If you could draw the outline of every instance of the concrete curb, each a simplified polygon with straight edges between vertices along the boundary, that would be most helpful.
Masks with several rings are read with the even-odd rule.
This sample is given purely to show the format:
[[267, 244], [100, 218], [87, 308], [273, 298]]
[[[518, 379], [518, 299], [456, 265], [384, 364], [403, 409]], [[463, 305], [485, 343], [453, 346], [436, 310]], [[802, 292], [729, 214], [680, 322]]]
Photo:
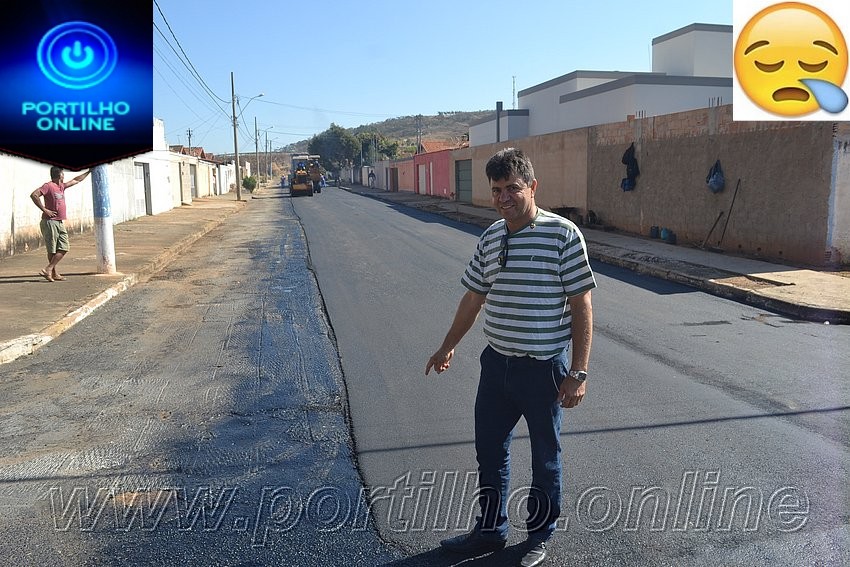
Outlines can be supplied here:
[[[671, 269], [662, 264], [652, 265], [606, 252], [588, 243], [588, 253], [591, 258], [639, 273], [679, 283], [721, 297], [813, 322], [826, 322], [840, 324], [850, 324], [850, 312], [837, 309], [827, 309], [799, 304], [768, 296], [757, 290], [743, 288]], [[738, 275], [730, 272], [730, 276]]]
[[71, 311], [37, 333], [17, 338], [0, 344], [0, 364], [9, 363], [23, 356], [32, 354], [84, 319], [112, 299], [136, 284], [145, 281], [165, 267], [184, 251], [205, 235], [222, 224], [229, 217], [243, 208], [239, 207], [225, 213], [219, 218], [208, 222], [195, 232], [187, 236], [170, 246], [134, 273], [128, 275], [88, 300], [81, 306]]

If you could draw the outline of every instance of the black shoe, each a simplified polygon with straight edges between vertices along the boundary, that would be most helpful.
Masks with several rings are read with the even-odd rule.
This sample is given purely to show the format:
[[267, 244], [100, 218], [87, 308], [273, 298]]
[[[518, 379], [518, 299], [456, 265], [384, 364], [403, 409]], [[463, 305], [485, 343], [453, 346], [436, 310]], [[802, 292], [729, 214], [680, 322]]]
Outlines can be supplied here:
[[495, 536], [491, 537], [484, 536], [478, 528], [471, 531], [471, 532], [440, 541], [440, 545], [448, 551], [461, 554], [480, 554], [492, 552], [503, 549], [506, 545], [506, 541]]
[[534, 567], [540, 565], [545, 561], [547, 554], [545, 541], [535, 541], [529, 543], [530, 547], [522, 559], [520, 565], [522, 567]]

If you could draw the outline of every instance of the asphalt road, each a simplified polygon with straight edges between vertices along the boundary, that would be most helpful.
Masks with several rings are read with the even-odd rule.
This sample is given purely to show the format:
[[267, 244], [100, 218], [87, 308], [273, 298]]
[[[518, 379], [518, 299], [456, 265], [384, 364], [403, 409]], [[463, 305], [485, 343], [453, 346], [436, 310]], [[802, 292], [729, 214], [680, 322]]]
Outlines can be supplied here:
[[333, 339], [310, 266], [305, 238], [289, 198], [272, 192], [231, 217], [158, 275], [116, 298], [35, 354], [3, 366], [0, 412], [0, 564], [13, 566], [194, 565], [208, 566], [325, 565], [377, 565], [402, 556], [379, 539], [370, 522], [353, 458], [344, 385]]
[[[850, 562], [848, 479], [850, 328], [802, 322], [601, 264], [595, 266], [599, 288], [593, 292], [595, 331], [588, 394], [581, 406], [566, 412], [563, 439], [565, 473], [564, 520], [550, 547], [550, 565], [841, 565]], [[463, 289], [458, 281], [481, 229], [330, 188], [316, 197], [293, 200], [306, 233], [312, 262], [337, 342], [348, 394], [358, 464], [370, 492], [378, 531], [410, 556], [397, 565], [451, 565], [459, 562], [437, 550], [438, 540], [469, 528], [475, 516], [472, 410], [478, 370], [477, 356], [485, 345], [479, 322], [457, 349], [451, 370], [424, 378], [425, 363], [446, 332]], [[530, 481], [528, 441], [521, 426], [513, 440], [513, 525], [523, 526], [523, 488]], [[507, 551], [462, 564], [514, 565], [521, 553], [522, 532], [514, 530]]]
[[[0, 401], [0, 560], [4, 564], [46, 567], [89, 565], [514, 565], [521, 553], [522, 533], [515, 529], [506, 552], [475, 559], [454, 558], [438, 550], [438, 540], [470, 526], [476, 513], [471, 411], [483, 338], [479, 323], [460, 345], [450, 372], [423, 377], [425, 362], [444, 335], [463, 290], [458, 281], [480, 229], [329, 188], [317, 196], [292, 199], [275, 190], [255, 200], [157, 276], [119, 296], [33, 356], [3, 366]], [[564, 520], [551, 548], [550, 565], [841, 565], [848, 561], [848, 349], [850, 328], [799, 322], [612, 267], [596, 265], [599, 288], [594, 294], [596, 328], [589, 397], [566, 415], [563, 437], [565, 472]], [[529, 481], [528, 442], [521, 427], [514, 442], [513, 521], [522, 526], [523, 488]]]

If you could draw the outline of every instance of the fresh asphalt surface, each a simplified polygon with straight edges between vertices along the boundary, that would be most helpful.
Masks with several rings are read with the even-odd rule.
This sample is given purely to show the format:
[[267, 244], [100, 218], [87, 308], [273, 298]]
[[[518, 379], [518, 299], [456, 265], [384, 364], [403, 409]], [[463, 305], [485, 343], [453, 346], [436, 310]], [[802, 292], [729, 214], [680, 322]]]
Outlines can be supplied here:
[[378, 538], [361, 505], [361, 480], [353, 462], [343, 380], [332, 336], [309, 263], [305, 237], [288, 198], [277, 192], [253, 201], [149, 281], [131, 288], [39, 351], [4, 366], [0, 400], [0, 564], [43, 567], [122, 565], [272, 566], [377, 565], [401, 557]]
[[[458, 281], [481, 229], [329, 188], [317, 196], [293, 199], [276, 189], [259, 196], [149, 281], [132, 287], [32, 356], [4, 365], [0, 404], [0, 560], [7, 565], [238, 565], [514, 565], [521, 554], [522, 533], [514, 529], [507, 551], [475, 559], [454, 558], [438, 550], [438, 541], [467, 527], [475, 513], [472, 407], [483, 338], [479, 322], [461, 344], [449, 372], [423, 377], [425, 362], [444, 336], [463, 290]], [[595, 336], [588, 396], [579, 408], [565, 412], [563, 524], [551, 547], [549, 565], [839, 565], [848, 563], [847, 426], [850, 327], [804, 323], [597, 263], [598, 290], [594, 292]], [[521, 427], [514, 442], [513, 521], [522, 525], [522, 489], [529, 481], [528, 441]], [[374, 516], [367, 519], [360, 490], [365, 479]]]
[[[552, 542], [549, 565], [843, 564], [848, 558], [848, 405], [849, 327], [801, 322], [610, 266], [596, 264], [599, 288], [593, 292], [595, 329], [588, 394], [580, 407], [566, 412], [563, 439], [565, 473], [563, 509], [565, 524]], [[425, 363], [446, 332], [463, 289], [458, 281], [481, 229], [330, 188], [315, 197], [294, 199], [295, 209], [305, 228], [312, 261], [338, 344], [348, 394], [359, 466], [372, 495], [380, 533], [412, 556], [399, 565], [452, 564], [437, 548], [440, 539], [467, 527], [474, 514], [474, 462], [472, 410], [478, 370], [477, 356], [485, 345], [480, 320], [458, 348], [450, 371], [423, 377]], [[529, 451], [523, 428], [518, 429], [513, 446], [514, 524], [523, 525], [522, 487], [529, 483]], [[511, 565], [521, 554], [522, 533], [514, 529], [507, 552], [480, 559], [482, 565]]]

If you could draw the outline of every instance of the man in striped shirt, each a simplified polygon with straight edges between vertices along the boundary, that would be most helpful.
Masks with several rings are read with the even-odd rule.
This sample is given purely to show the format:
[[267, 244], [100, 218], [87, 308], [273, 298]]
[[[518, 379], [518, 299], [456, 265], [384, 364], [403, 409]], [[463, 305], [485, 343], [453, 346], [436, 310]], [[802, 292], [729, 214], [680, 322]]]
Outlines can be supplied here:
[[[438, 374], [449, 368], [457, 344], [473, 325], [483, 306], [485, 315], [484, 331], [489, 344], [480, 357], [481, 373], [475, 405], [475, 441], [479, 472], [479, 503], [482, 511], [473, 532], [440, 542], [448, 550], [472, 555], [504, 548], [508, 530], [507, 505], [510, 468], [509, 448], [512, 433], [521, 416], [526, 419], [532, 448], [532, 479], [527, 506], [528, 549], [520, 565], [533, 566], [545, 561], [546, 543], [553, 534], [560, 513], [561, 485], [560, 433], [561, 408], [573, 408], [584, 398], [592, 335], [591, 289], [596, 285], [588, 260], [584, 239], [577, 227], [567, 219], [540, 209], [534, 204], [537, 185], [531, 162], [522, 151], [510, 147], [495, 154], [485, 166], [494, 205], [504, 219], [495, 222], [482, 235], [461, 281], [467, 289], [444, 341], [427, 363], [425, 375], [433, 368]], [[571, 363], [566, 363], [571, 344]]]

